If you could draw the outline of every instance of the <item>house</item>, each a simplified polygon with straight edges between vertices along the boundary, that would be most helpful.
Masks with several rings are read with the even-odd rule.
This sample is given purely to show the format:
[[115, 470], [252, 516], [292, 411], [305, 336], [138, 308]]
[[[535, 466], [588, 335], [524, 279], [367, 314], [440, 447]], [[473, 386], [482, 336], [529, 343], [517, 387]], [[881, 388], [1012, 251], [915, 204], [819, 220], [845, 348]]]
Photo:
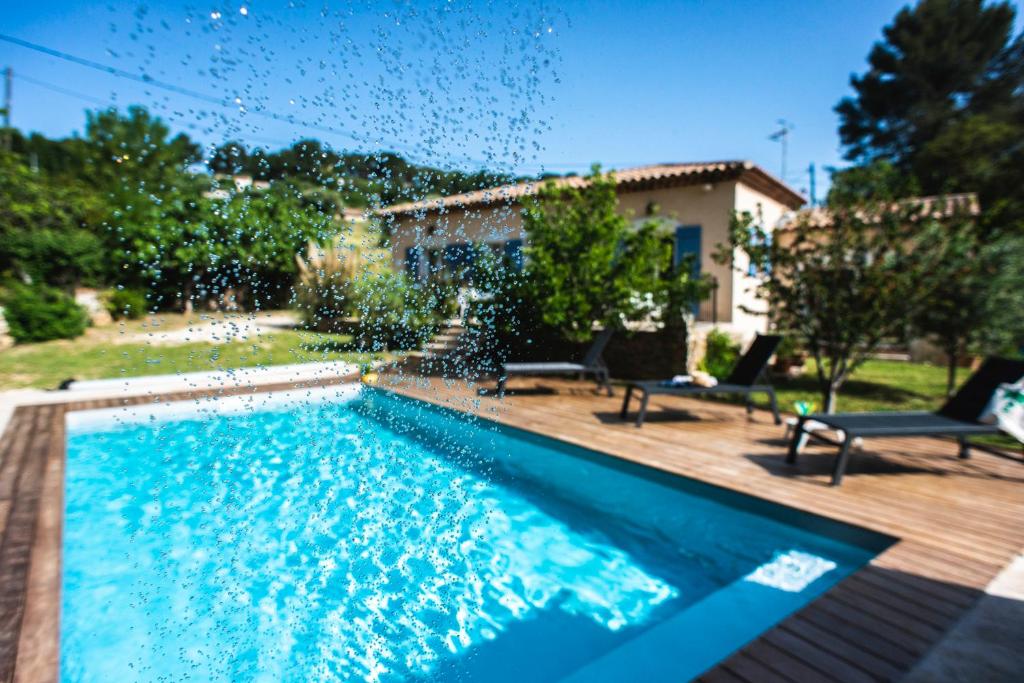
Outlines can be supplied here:
[[[719, 244], [727, 243], [731, 215], [735, 211], [750, 211], [767, 229], [776, 226], [784, 216], [804, 205], [804, 198], [784, 183], [748, 160], [712, 162], [659, 164], [613, 171], [621, 210], [638, 222], [657, 218], [674, 232], [677, 261], [689, 254], [696, 254], [694, 269], [713, 278], [718, 285], [697, 310], [698, 323], [715, 324], [744, 339], [765, 328], [765, 317], [750, 312], [764, 309], [763, 302], [756, 300], [739, 252], [736, 256], [738, 269], [715, 263], [712, 257]], [[471, 244], [485, 244], [508, 255], [515, 262], [521, 262], [525, 239], [520, 212], [522, 200], [536, 193], [540, 185], [533, 181], [387, 207], [377, 213], [391, 237], [393, 266], [419, 279], [456, 272], [471, 253]], [[584, 187], [588, 180], [580, 177], [561, 177], [552, 182]]]

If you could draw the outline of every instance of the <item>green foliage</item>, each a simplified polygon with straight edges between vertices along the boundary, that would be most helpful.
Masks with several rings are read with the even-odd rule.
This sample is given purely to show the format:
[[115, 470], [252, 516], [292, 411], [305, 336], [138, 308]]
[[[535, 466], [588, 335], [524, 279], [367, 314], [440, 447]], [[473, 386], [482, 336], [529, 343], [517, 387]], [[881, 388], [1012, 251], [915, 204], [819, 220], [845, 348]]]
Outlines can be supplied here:
[[93, 233], [84, 227], [100, 214], [98, 198], [78, 181], [56, 181], [45, 175], [33, 171], [15, 155], [0, 152], [0, 269], [21, 278], [71, 289], [82, 280], [95, 281], [100, 277], [105, 267], [101, 242]]
[[378, 203], [384, 205], [431, 196], [446, 195], [500, 185], [516, 179], [509, 176], [482, 171], [471, 173], [433, 168], [415, 164], [392, 152], [370, 154], [338, 153], [324, 146], [319, 140], [306, 139], [274, 152], [258, 148], [250, 150], [238, 141], [231, 141], [217, 147], [208, 162], [210, 169], [216, 173], [233, 174], [247, 174], [262, 180], [288, 179], [307, 188], [314, 187], [334, 193], [337, 200], [347, 206], [361, 207]]
[[354, 311], [358, 318], [356, 340], [360, 350], [371, 351], [414, 349], [422, 347], [435, 331], [440, 321], [436, 312], [442, 303], [430, 288], [417, 285], [404, 274], [389, 272], [367, 274], [353, 283]]
[[[859, 366], [885, 338], [904, 335], [909, 322], [932, 304], [940, 278], [940, 266], [946, 254], [946, 243], [936, 238], [945, 228], [929, 216], [919, 203], [860, 204], [830, 207], [828, 222], [813, 222], [806, 217], [772, 238], [748, 213], [734, 215], [731, 227], [731, 246], [746, 254], [763, 274], [758, 285], [759, 294], [767, 299], [775, 328], [791, 331], [815, 359], [818, 383], [825, 411], [833, 409], [836, 395], [851, 372]], [[733, 252], [726, 247], [716, 257], [727, 263]]]
[[926, 194], [977, 192], [986, 213], [983, 227], [1004, 228], [1024, 225], [1024, 92], [1024, 34], [1013, 37], [1015, 10], [1011, 3], [974, 0], [924, 0], [900, 10], [869, 55], [870, 70], [850, 80], [856, 96], [844, 98], [836, 107], [841, 123], [839, 131], [848, 159], [860, 162], [887, 159]]
[[4, 315], [11, 335], [17, 343], [38, 342], [56, 339], [70, 339], [82, 335], [88, 324], [88, 316], [85, 310], [66, 294], [57, 289], [39, 285], [31, 287], [16, 284], [8, 293], [4, 300]]
[[530, 245], [526, 248], [525, 295], [538, 312], [543, 324], [555, 328], [569, 341], [584, 342], [590, 339], [595, 325], [621, 327], [630, 321], [643, 320], [663, 310], [662, 321], [668, 324], [676, 323], [699, 294], [700, 287], [689, 280], [686, 268], [674, 270], [671, 264], [671, 244], [653, 220], [635, 229], [619, 211], [614, 179], [595, 166], [584, 187], [547, 182], [524, 207], [523, 221]]
[[707, 334], [705, 354], [700, 363], [700, 369], [719, 379], [727, 377], [731, 372], [739, 356], [740, 346], [726, 333], [715, 327]]
[[124, 319], [134, 320], [143, 317], [147, 311], [146, 292], [139, 290], [119, 288], [106, 293], [104, 297], [104, 304], [106, 309], [115, 320]]
[[981, 238], [972, 220], [948, 221], [943, 230], [934, 232], [933, 239], [942, 242], [943, 258], [935, 265], [936, 288], [927, 306], [923, 307], [912, 321], [916, 333], [937, 342], [947, 356], [947, 393], [955, 389], [955, 367], [960, 356], [970, 351], [982, 354], [1013, 352], [1024, 338], [1024, 321], [1020, 314], [1024, 307], [1024, 239], [1014, 234]]
[[831, 183], [826, 204], [846, 206], [874, 202], [898, 200], [899, 198], [919, 195], [921, 191], [916, 179], [901, 171], [891, 162], [885, 159], [878, 159], [867, 164], [834, 170], [831, 177]]

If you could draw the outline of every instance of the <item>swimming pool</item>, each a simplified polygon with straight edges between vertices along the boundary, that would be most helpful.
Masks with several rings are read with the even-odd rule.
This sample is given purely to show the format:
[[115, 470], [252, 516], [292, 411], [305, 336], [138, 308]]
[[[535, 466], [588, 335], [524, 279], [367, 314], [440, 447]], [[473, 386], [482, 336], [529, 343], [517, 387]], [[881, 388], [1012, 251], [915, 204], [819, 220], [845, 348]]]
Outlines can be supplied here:
[[378, 390], [348, 386], [278, 396], [68, 413], [61, 634], [62, 681], [404, 680], [523, 681], [685, 680], [697, 675], [864, 564], [891, 541], [885, 537]]

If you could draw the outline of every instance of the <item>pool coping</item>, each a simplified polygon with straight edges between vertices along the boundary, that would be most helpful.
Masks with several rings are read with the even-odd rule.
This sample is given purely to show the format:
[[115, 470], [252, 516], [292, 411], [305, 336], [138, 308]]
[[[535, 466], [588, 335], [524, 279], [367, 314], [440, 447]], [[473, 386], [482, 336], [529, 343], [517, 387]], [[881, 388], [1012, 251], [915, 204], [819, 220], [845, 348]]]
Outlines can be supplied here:
[[[349, 383], [358, 378], [354, 374], [304, 384], [294, 383], [189, 391], [128, 397], [78, 400], [70, 396], [67, 402], [17, 407], [0, 440], [0, 577], [0, 681], [38, 682], [59, 680], [59, 629], [65, 440], [65, 416], [68, 412], [221, 396], [264, 393]], [[750, 643], [732, 658], [726, 660], [701, 676], [706, 680], [812, 680], [815, 670], [806, 670], [800, 662], [780, 650], [778, 629], [832, 594], [855, 577], [869, 577], [874, 560], [835, 587]], [[916, 635], [935, 643], [971, 608], [984, 587], [983, 581], [974, 581], [954, 596], [958, 601], [955, 617], [947, 629], [922, 629]], [[746, 649], [760, 645], [771, 649], [781, 662], [773, 669], [738, 675], [752, 660], [744, 661]], [[817, 511], [697, 477], [689, 477], [708, 484], [847, 524], [851, 523]], [[832, 680], [868, 680], [861, 669], [832, 672]], [[491, 421], [572, 444], [569, 440], [497, 418]], [[882, 530], [897, 540], [879, 557], [908, 550], [901, 535]], [[452, 409], [437, 400], [429, 400], [404, 390], [396, 393]], [[841, 604], [856, 599], [857, 588], [845, 588]], [[624, 457], [606, 449], [583, 446], [613, 458]], [[792, 636], [783, 632], [781, 643]], [[878, 581], [877, 577], [867, 579], [868, 584]], [[633, 460], [650, 468], [652, 464]], [[921, 553], [920, 547], [909, 552]]]

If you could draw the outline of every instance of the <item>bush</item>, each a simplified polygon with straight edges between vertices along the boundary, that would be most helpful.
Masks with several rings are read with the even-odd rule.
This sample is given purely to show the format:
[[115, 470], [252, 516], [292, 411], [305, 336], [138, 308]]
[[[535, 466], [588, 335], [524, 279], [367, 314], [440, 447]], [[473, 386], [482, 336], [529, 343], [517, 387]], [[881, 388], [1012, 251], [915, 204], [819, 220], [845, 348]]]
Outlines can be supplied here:
[[68, 295], [57, 289], [41, 285], [32, 287], [18, 285], [11, 289], [5, 299], [4, 315], [11, 335], [17, 343], [39, 342], [57, 339], [70, 339], [80, 336], [86, 330], [89, 320], [87, 312]]
[[700, 369], [720, 379], [727, 377], [731, 372], [739, 356], [740, 346], [726, 333], [714, 327], [707, 335], [705, 354], [699, 365]]
[[439, 309], [444, 303], [426, 284], [417, 286], [404, 274], [387, 272], [376, 274], [368, 274], [353, 283], [355, 312], [359, 319], [355, 341], [361, 349], [374, 351], [412, 349], [421, 347], [435, 331], [440, 321]]
[[115, 320], [124, 319], [129, 319], [133, 320], [141, 318], [147, 310], [146, 296], [144, 291], [131, 289], [116, 289], [107, 293], [104, 298], [104, 303], [107, 310]]

